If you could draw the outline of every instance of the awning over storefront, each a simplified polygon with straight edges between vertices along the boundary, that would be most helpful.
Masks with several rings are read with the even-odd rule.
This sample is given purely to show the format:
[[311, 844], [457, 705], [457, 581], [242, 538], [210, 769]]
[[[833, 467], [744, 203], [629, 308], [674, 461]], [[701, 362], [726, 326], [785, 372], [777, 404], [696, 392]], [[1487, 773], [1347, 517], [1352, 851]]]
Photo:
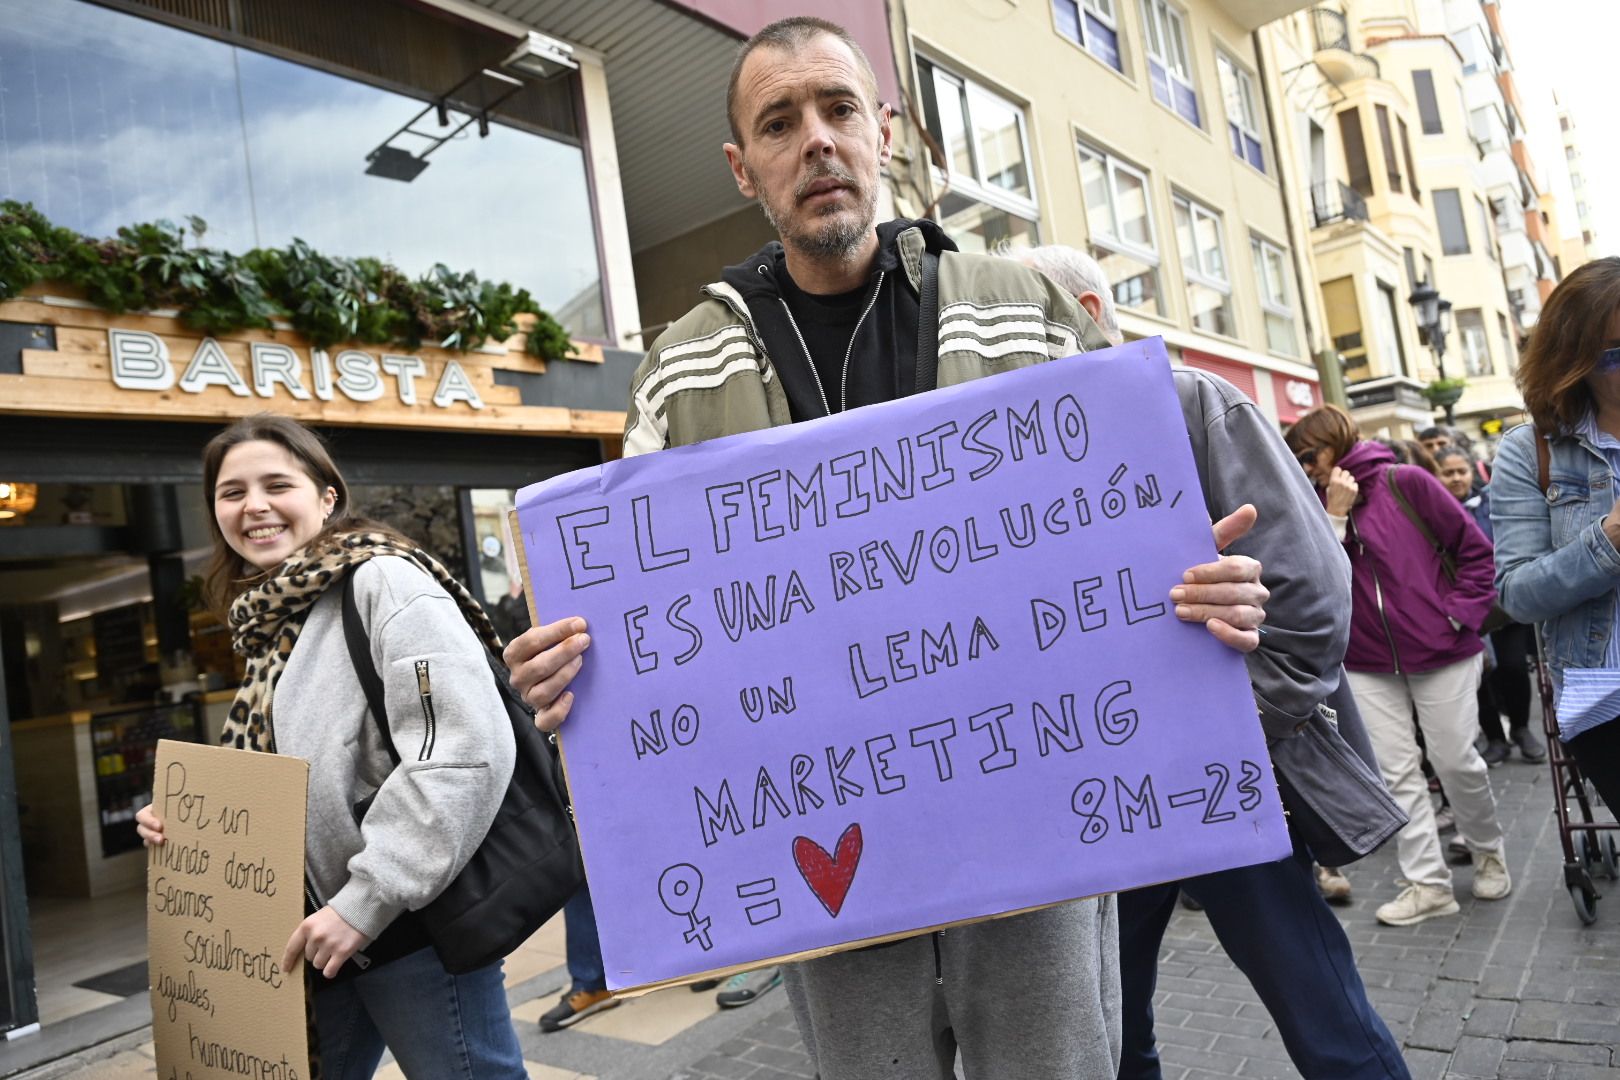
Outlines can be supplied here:
[[1248, 364], [1191, 348], [1181, 348], [1182, 361], [1185, 365], [1218, 375], [1230, 382], [1253, 400], [1259, 400], [1256, 368]]
[[[640, 252], [749, 206], [726, 166], [721, 147], [731, 139], [723, 102], [738, 43], [775, 19], [795, 10], [755, 0], [596, 0], [588, 4], [570, 0], [472, 0], [497, 18], [523, 24], [600, 54], [612, 103], [613, 124], [631, 249]], [[879, 0], [823, 0], [810, 12], [845, 26], [860, 41], [875, 70], [883, 99], [895, 103], [899, 92], [885, 5]]]

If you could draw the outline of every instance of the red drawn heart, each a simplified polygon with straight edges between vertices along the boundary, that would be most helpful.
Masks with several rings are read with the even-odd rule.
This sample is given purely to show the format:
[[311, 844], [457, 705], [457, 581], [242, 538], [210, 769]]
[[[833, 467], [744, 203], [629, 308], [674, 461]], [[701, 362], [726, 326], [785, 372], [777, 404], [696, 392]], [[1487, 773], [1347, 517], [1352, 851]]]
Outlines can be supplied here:
[[811, 890], [831, 916], [836, 918], [842, 907], [854, 877], [863, 850], [863, 838], [859, 823], [853, 823], [844, 830], [837, 843], [835, 854], [831, 856], [816, 842], [804, 836], [796, 837], [793, 842], [793, 852], [795, 864]]

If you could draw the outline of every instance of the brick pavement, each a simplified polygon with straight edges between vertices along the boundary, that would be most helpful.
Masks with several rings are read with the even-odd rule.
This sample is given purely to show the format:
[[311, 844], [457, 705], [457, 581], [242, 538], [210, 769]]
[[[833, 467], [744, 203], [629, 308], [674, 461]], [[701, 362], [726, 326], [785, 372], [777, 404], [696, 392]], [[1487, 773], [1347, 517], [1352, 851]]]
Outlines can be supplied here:
[[[1457, 871], [1461, 915], [1406, 928], [1381, 927], [1373, 918], [1375, 906], [1394, 895], [1396, 871], [1392, 846], [1349, 870], [1356, 902], [1340, 911], [1373, 1002], [1399, 1039], [1417, 1080], [1446, 1077], [1554, 1080], [1620, 1080], [1620, 884], [1612, 885], [1594, 926], [1582, 928], [1564, 891], [1548, 769], [1515, 762], [1491, 771], [1516, 886], [1510, 898], [1496, 903], [1477, 902], [1468, 894], [1469, 869]], [[773, 993], [745, 1010], [716, 1011], [712, 996], [674, 989], [627, 1002], [559, 1034], [541, 1034], [535, 1022], [567, 978], [560, 966], [560, 927], [549, 927], [525, 968], [511, 969], [509, 992], [531, 1077], [543, 1080], [811, 1080], [813, 1075], [782, 993]], [[1158, 1002], [1158, 1029], [1167, 1080], [1297, 1077], [1265, 1009], [1224, 955], [1203, 915], [1177, 909], [1165, 937]], [[27, 1080], [145, 1080], [153, 1076], [147, 1030], [24, 1075]]]

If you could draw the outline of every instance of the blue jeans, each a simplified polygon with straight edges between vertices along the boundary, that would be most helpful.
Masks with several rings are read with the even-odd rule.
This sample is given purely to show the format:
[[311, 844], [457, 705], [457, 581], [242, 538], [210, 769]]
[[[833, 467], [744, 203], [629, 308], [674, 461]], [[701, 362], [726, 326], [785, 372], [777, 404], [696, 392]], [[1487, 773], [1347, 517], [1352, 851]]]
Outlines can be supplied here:
[[578, 891], [564, 906], [566, 963], [572, 981], [571, 992], [580, 990], [599, 991], [606, 988], [604, 967], [593, 906], [587, 885], [582, 884]]
[[1267, 1008], [1296, 1067], [1304, 1077], [1332, 1077], [1338, 1080], [1410, 1080], [1398, 1045], [1369, 1002], [1344, 930], [1318, 893], [1309, 855], [1297, 841], [1294, 855], [1281, 861], [1230, 870], [1119, 894], [1123, 1047], [1120, 1080], [1157, 1080], [1161, 1075], [1153, 1028], [1153, 1001], [1160, 945], [1180, 888], [1200, 903], [1228, 956], [1246, 975]]
[[527, 1080], [521, 1049], [510, 1015], [499, 962], [461, 977], [448, 974], [431, 948], [425, 948], [348, 981], [316, 992], [314, 1002], [324, 1076], [331, 1080], [367, 1080], [374, 1074], [386, 1046], [410, 1080]]

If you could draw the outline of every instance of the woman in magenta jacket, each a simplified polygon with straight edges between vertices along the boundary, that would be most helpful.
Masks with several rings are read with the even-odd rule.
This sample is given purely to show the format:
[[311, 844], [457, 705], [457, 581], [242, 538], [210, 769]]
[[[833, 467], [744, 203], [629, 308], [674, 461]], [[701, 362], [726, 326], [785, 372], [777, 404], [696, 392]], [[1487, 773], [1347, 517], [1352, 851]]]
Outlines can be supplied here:
[[1426, 470], [1398, 463], [1390, 449], [1362, 438], [1352, 417], [1330, 404], [1305, 415], [1287, 433], [1288, 444], [1323, 495], [1327, 510], [1347, 548], [1353, 575], [1351, 634], [1345, 665], [1388, 786], [1411, 820], [1398, 836], [1398, 858], [1405, 881], [1399, 896], [1377, 909], [1379, 922], [1404, 926], [1459, 912], [1421, 765], [1416, 728], [1421, 727], [1428, 758], [1451, 800], [1459, 832], [1473, 856], [1473, 895], [1494, 901], [1512, 889], [1485, 763], [1473, 745], [1480, 729], [1476, 696], [1481, 674], [1483, 645], [1477, 631], [1492, 607], [1494, 570], [1491, 545], [1459, 502]]

